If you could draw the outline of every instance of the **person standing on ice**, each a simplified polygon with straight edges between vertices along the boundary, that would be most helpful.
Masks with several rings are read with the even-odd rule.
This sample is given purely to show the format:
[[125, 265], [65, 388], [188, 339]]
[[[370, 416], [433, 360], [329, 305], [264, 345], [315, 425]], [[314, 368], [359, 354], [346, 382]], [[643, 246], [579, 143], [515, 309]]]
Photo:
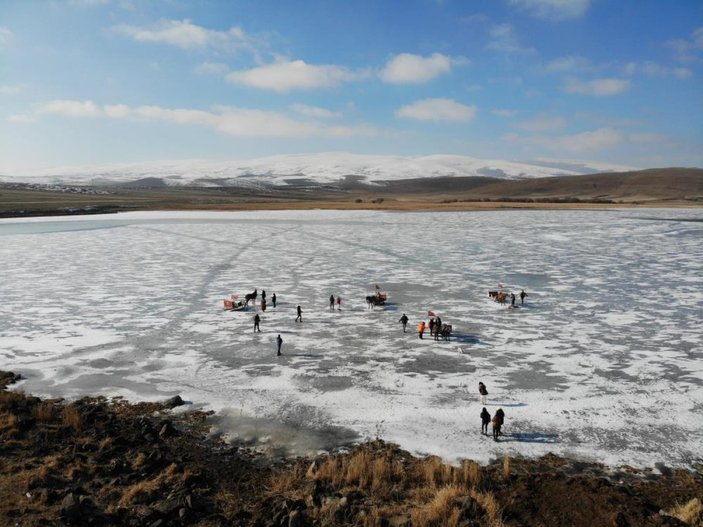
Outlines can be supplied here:
[[418, 331], [420, 340], [421, 339], [423, 339], [423, 335], [425, 330], [425, 321], [421, 321], [418, 325]]
[[300, 305], [298, 305], [297, 308], [297, 316], [295, 320], [295, 322], [301, 322], [302, 324], [302, 310]]
[[496, 412], [492, 419], [493, 427], [493, 435], [494, 441], [498, 441], [498, 436], [502, 435], [501, 428], [504, 422], [505, 415], [501, 407]]
[[266, 310], [267, 305], [266, 304], [266, 299], [262, 297], [262, 298], [260, 306], [262, 311], [265, 312]]
[[403, 315], [400, 317], [399, 322], [402, 324], [404, 333], [406, 332], [406, 329], [408, 321], [409, 320], [406, 314], [404, 312]]
[[334, 310], [335, 300], [335, 298], [333, 294], [329, 296], [330, 308], [332, 310]]
[[481, 398], [481, 404], [484, 405], [486, 404], [486, 397], [488, 394], [487, 389], [484, 383], [483, 382], [479, 382], [479, 391]]
[[261, 320], [259, 314], [257, 313], [254, 318], [254, 332], [260, 332], [260, 326], [259, 328], [260, 320]]
[[276, 306], [276, 294], [274, 293], [271, 298], [273, 307], [275, 308]]
[[484, 406], [480, 415], [482, 422], [482, 435], [487, 435], [488, 429], [488, 425], [491, 421], [491, 416], [490, 414]]
[[266, 296], [266, 291], [264, 290], [262, 290], [261, 294], [262, 300], [264, 300], [265, 302]]
[[337, 304], [337, 308], [340, 312], [341, 310], [341, 305], [342, 301], [341, 296], [337, 296], [336, 302]]
[[524, 304], [524, 298], [529, 295], [523, 290], [525, 289], [521, 290], [520, 295], [521, 300], [521, 304]]
[[515, 304], [516, 298], [515, 294], [511, 292], [511, 304], [514, 308]]
[[429, 327], [430, 335], [432, 336], [434, 333], [435, 325], [436, 323], [434, 318], [430, 318], [429, 323]]
[[279, 333], [276, 340], [277, 344], [277, 356], [281, 356], [281, 348], [283, 341], [283, 340], [280, 334]]

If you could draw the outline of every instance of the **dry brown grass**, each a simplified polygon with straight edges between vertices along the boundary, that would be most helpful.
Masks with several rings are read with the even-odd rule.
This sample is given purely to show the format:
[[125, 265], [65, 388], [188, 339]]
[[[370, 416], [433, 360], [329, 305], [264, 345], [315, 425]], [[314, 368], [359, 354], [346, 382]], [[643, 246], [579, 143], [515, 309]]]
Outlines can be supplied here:
[[455, 480], [455, 484], [459, 484], [471, 489], [475, 489], [480, 487], [483, 479], [483, 474], [480, 465], [474, 461], [464, 460], [460, 468], [457, 472], [457, 479]]
[[17, 416], [11, 413], [4, 413], [0, 415], [0, 432], [15, 432], [17, 428], [18, 422]]
[[502, 473], [503, 471], [503, 478], [506, 482], [510, 479], [511, 473], [511, 458], [507, 456], [503, 459]]
[[456, 499], [466, 495], [466, 490], [459, 487], [451, 485], [439, 489], [432, 500], [412, 511], [411, 517], [413, 526], [423, 527], [440, 526], [454, 527], [458, 525], [461, 512], [459, 508], [454, 506]]
[[32, 414], [35, 419], [40, 423], [44, 423], [49, 424], [55, 422], [57, 418], [57, 412], [56, 408], [54, 404], [50, 402], [42, 402], [34, 407], [32, 410]]
[[78, 433], [82, 428], [82, 420], [79, 410], [74, 406], [65, 406], [62, 412], [62, 423], [64, 427], [72, 428]]
[[135, 458], [131, 461], [131, 465], [134, 470], [136, 470], [144, 466], [147, 457], [143, 452], [139, 452]]
[[418, 468], [418, 479], [425, 482], [426, 486], [433, 489], [437, 489], [453, 482], [455, 469], [450, 465], [444, 463], [441, 458], [435, 456], [431, 456], [420, 460]]
[[694, 498], [684, 504], [678, 505], [667, 511], [668, 515], [676, 518], [690, 526], [697, 527], [703, 527], [703, 504], [700, 499]]
[[12, 410], [26, 398], [25, 394], [20, 391], [0, 391], [0, 410]]
[[289, 470], [275, 473], [268, 482], [267, 489], [271, 494], [285, 494], [291, 496], [295, 493], [300, 492], [306, 477], [305, 469], [300, 465], [295, 465]]
[[171, 464], [155, 477], [149, 480], [142, 480], [126, 488], [121, 497], [117, 503], [117, 507], [125, 507], [136, 504], [149, 502], [167, 486], [172, 486], [188, 476], [180, 473], [177, 465]]
[[498, 502], [493, 494], [489, 492], [480, 492], [474, 491], [470, 494], [486, 512], [489, 520], [489, 527], [503, 527], [504, 525], [502, 518], [502, 510]]

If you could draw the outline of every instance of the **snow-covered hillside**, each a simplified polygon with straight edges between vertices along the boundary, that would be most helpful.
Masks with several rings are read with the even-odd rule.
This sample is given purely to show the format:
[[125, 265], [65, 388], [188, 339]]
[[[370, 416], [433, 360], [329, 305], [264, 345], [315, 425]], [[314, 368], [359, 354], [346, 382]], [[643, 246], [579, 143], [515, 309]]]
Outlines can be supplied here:
[[347, 176], [356, 176], [366, 183], [376, 183], [381, 181], [446, 176], [483, 176], [510, 179], [520, 179], [614, 171], [632, 170], [631, 167], [593, 163], [544, 160], [529, 162], [495, 161], [455, 155], [434, 155], [418, 157], [363, 155], [344, 153], [284, 155], [241, 161], [206, 161], [200, 160], [166, 161], [132, 164], [53, 168], [0, 175], [0, 181], [45, 184], [93, 185], [126, 183], [150, 178], [152, 182], [159, 180], [170, 186], [186, 185], [217, 186], [285, 185], [298, 182], [305, 182], [329, 184], [343, 179]]

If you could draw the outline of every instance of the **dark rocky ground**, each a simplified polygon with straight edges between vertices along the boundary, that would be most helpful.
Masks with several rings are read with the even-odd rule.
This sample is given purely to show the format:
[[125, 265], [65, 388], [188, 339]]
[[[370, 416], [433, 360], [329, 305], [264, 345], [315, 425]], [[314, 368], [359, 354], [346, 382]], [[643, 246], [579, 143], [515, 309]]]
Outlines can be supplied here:
[[106, 525], [162, 527], [191, 525], [204, 526], [254, 525], [259, 526], [352, 525], [387, 526], [452, 525], [469, 526], [664, 526], [703, 525], [703, 479], [699, 473], [682, 470], [639, 471], [628, 467], [610, 468], [549, 455], [537, 460], [506, 458], [482, 467], [468, 460], [458, 467], [446, 465], [437, 457], [416, 458], [393, 445], [378, 441], [363, 444], [346, 453], [312, 459], [268, 459], [240, 445], [228, 445], [209, 435], [208, 414], [200, 411], [175, 413], [170, 410], [181, 401], [130, 404], [121, 400], [86, 398], [71, 403], [41, 399], [6, 389], [18, 376], [0, 371], [0, 526]]

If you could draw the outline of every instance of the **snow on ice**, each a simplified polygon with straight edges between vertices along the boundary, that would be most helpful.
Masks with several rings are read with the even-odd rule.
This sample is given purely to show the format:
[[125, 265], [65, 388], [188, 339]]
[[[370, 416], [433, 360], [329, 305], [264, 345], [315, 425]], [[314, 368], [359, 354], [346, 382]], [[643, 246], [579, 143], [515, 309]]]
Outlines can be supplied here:
[[[703, 213], [699, 210], [547, 211], [497, 211], [454, 213], [392, 213], [356, 211], [205, 213], [133, 213], [104, 216], [0, 220], [0, 352], [3, 367], [27, 376], [20, 388], [44, 396], [121, 395], [133, 399], [162, 399], [177, 393], [199, 406], [216, 410], [219, 429], [293, 453], [307, 453], [373, 437], [394, 441], [416, 453], [436, 453], [453, 462], [463, 457], [485, 461], [503, 454], [532, 456], [552, 452], [619, 465], [688, 464], [700, 459], [703, 448], [703, 376], [701, 315], [703, 311]], [[506, 412], [505, 439], [497, 443], [480, 434], [478, 381], [486, 382], [491, 415], [501, 406]], [[455, 328], [449, 343], [418, 339], [415, 328], [431, 308]], [[223, 299], [255, 289], [267, 291], [268, 310], [223, 311]], [[509, 310], [486, 297], [500, 282], [517, 294], [523, 287], [529, 295], [524, 307]], [[391, 297], [383, 309], [368, 310], [364, 298], [378, 283]], [[342, 311], [329, 310], [329, 294], [342, 295]], [[253, 334], [253, 313], [260, 312], [262, 333]], [[404, 312], [411, 318], [406, 335], [397, 321]], [[283, 337], [283, 357], [276, 357], [275, 337]], [[303, 323], [294, 322], [296, 305], [303, 306]], [[279, 299], [275, 310], [269, 300], [274, 291]]]

